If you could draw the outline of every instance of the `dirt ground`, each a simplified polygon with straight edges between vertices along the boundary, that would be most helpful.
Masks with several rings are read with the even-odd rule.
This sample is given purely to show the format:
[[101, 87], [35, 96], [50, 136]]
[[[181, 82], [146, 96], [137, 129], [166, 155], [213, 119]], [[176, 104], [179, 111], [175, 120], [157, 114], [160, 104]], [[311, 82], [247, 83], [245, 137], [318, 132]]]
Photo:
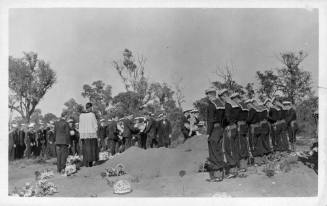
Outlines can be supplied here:
[[[250, 167], [245, 178], [228, 179], [218, 183], [210, 183], [205, 181], [208, 177], [208, 173], [198, 173], [199, 164], [203, 163], [208, 155], [207, 146], [207, 139], [203, 136], [196, 136], [175, 148], [168, 149], [164, 148], [145, 150], [133, 147], [113, 159], [91, 168], [82, 167], [77, 173], [69, 177], [59, 175], [55, 173], [55, 176], [49, 180], [57, 186], [58, 192], [52, 196], [63, 197], [104, 197], [119, 196], [112, 193], [113, 189], [107, 183], [106, 179], [102, 178], [100, 174], [107, 168], [113, 167], [118, 163], [123, 163], [128, 174], [120, 177], [114, 177], [111, 179], [127, 179], [132, 183], [133, 192], [121, 196], [134, 197], [170, 197], [174, 196], [201, 197], [215, 196], [224, 197], [287, 197], [316, 196], [318, 191], [318, 176], [314, 171], [300, 162], [291, 165], [291, 170], [286, 173], [281, 173], [277, 174], [272, 177], [267, 177], [263, 171], [263, 166], [259, 167]], [[35, 160], [20, 160], [14, 161], [9, 164], [9, 192], [15, 189], [15, 187], [20, 188], [27, 182], [33, 183], [35, 179], [34, 172], [38, 170], [51, 169], [56, 172], [55, 159], [51, 159], [43, 163], [39, 163]], [[308, 150], [312, 140], [299, 138], [298, 145], [298, 150]], [[186, 175], [182, 177], [178, 176], [181, 170], [185, 171]]]

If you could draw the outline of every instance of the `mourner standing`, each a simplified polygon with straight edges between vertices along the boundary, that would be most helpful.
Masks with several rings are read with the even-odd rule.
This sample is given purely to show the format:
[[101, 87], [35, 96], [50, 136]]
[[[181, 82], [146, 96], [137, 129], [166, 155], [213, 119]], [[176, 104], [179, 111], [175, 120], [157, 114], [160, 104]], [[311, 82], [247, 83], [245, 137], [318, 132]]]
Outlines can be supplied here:
[[264, 151], [263, 149], [261, 135], [260, 118], [260, 114], [261, 110], [252, 103], [254, 100], [252, 99], [245, 102], [249, 110], [248, 120], [247, 121], [250, 126], [250, 130], [249, 132], [250, 136], [249, 141], [250, 145], [251, 153], [254, 159], [254, 163], [258, 165], [264, 164], [263, 159]]
[[272, 102], [275, 106], [279, 107], [280, 110], [278, 111], [279, 115], [279, 120], [277, 126], [278, 135], [279, 139], [278, 144], [277, 142], [278, 151], [283, 152], [287, 151], [289, 150], [289, 146], [287, 136], [287, 127], [285, 119], [287, 114], [287, 112], [283, 104], [278, 101], [276, 97], [274, 98], [273, 98]]
[[297, 119], [296, 115], [296, 111], [295, 110], [292, 106], [291, 102], [289, 101], [284, 101], [283, 104], [285, 107], [286, 111], [287, 111], [285, 120], [286, 122], [288, 133], [289, 140], [291, 147], [291, 151], [294, 152], [296, 151], [296, 147], [295, 142], [296, 144], [296, 140], [297, 124], [296, 119]]
[[153, 148], [156, 142], [157, 130], [157, 124], [156, 120], [152, 117], [151, 113], [147, 113], [146, 117], [147, 119], [147, 126], [144, 132], [145, 133], [147, 137], [146, 138], [146, 149], [151, 148]]
[[95, 165], [96, 161], [98, 161], [99, 157], [98, 143], [97, 138], [97, 134], [98, 124], [95, 115], [92, 111], [92, 103], [87, 103], [85, 107], [86, 111], [85, 112], [80, 114], [79, 121], [79, 129], [80, 139], [82, 142], [82, 146], [83, 162], [84, 166], [89, 167], [91, 167]]
[[15, 159], [17, 145], [18, 135], [17, 125], [16, 124], [12, 124], [12, 128], [10, 132], [9, 133], [9, 147], [8, 151], [9, 153], [8, 152], [9, 161], [11, 161]]
[[133, 115], [129, 115], [123, 120], [124, 126], [123, 137], [125, 140], [125, 148], [123, 149], [127, 150], [127, 149], [132, 146], [132, 138], [133, 134], [136, 134], [138, 130], [134, 127], [132, 120], [133, 119]]
[[249, 128], [247, 122], [248, 114], [249, 110], [247, 108], [246, 104], [243, 102], [239, 93], [235, 93], [229, 97], [239, 105], [241, 109], [238, 116], [237, 127], [237, 134], [239, 138], [239, 144], [238, 142], [239, 152], [239, 173], [247, 172], [246, 171], [247, 169], [248, 157], [252, 155], [250, 152], [249, 148], [249, 139], [248, 132]]
[[59, 173], [63, 173], [65, 169], [66, 165], [67, 158], [69, 154], [70, 142], [71, 142], [70, 137], [70, 132], [69, 134], [70, 129], [68, 124], [66, 121], [66, 117], [65, 113], [62, 113], [61, 116], [60, 120], [55, 123], [55, 127], [54, 129], [56, 146], [57, 160], [57, 172]]
[[161, 114], [162, 118], [158, 123], [158, 147], [164, 147], [168, 148], [170, 144], [172, 135], [172, 127], [170, 122], [167, 118], [167, 117], [166, 113], [162, 113], [164, 114]]
[[224, 105], [223, 101], [216, 97], [216, 90], [212, 88], [205, 91], [207, 97], [208, 105], [206, 111], [207, 130], [209, 155], [208, 160], [209, 179], [206, 181], [214, 182], [218, 182], [223, 180], [224, 176], [224, 169], [226, 165], [223, 148], [223, 126], [222, 126], [224, 118]]
[[111, 155], [115, 155], [118, 150], [117, 146], [118, 144], [118, 135], [117, 124], [118, 118], [119, 117], [115, 116], [109, 122], [109, 123], [106, 129], [106, 135], [108, 142], [107, 141], [108, 148], [111, 154]]
[[35, 125], [34, 123], [30, 123], [27, 134], [26, 143], [26, 154], [27, 158], [31, 158], [29, 157], [34, 156], [35, 158], [36, 151], [35, 153], [36, 149], [36, 133], [34, 129], [34, 125]]
[[69, 119], [68, 121], [70, 132], [70, 138], [71, 142], [70, 145], [71, 145], [69, 153], [73, 155], [79, 154], [79, 136], [78, 132], [75, 127], [74, 121], [73, 119]]
[[46, 152], [48, 157], [56, 157], [56, 145], [55, 140], [56, 136], [55, 138], [54, 127], [54, 122], [52, 121], [50, 121], [49, 126], [49, 130], [47, 132], [47, 136], [46, 134], [47, 140], [47, 152]]
[[26, 148], [25, 141], [26, 134], [25, 129], [26, 131], [25, 124], [21, 124], [21, 125], [18, 132], [18, 142], [16, 146], [17, 152], [17, 158], [19, 158], [19, 159], [24, 157], [24, 152]]
[[270, 134], [272, 147], [272, 151], [278, 151], [277, 143], [279, 142], [280, 138], [278, 129], [279, 113], [278, 113], [280, 109], [272, 104], [272, 101], [268, 98], [264, 101], [264, 105], [269, 108], [268, 116], [268, 120], [270, 123]]
[[224, 101], [225, 105], [225, 120], [224, 127], [225, 125], [224, 134], [224, 149], [228, 165], [228, 168], [226, 169], [227, 177], [225, 178], [231, 178], [236, 177], [238, 173], [237, 168], [238, 163], [239, 165], [239, 138], [237, 134], [237, 126], [238, 116], [241, 110], [240, 106], [235, 102], [229, 98], [227, 89], [222, 89], [218, 94], [220, 98]]
[[105, 124], [105, 119], [101, 119], [100, 121], [100, 125], [98, 129], [98, 139], [99, 149], [102, 153], [102, 151], [106, 151], [108, 149], [107, 147], [106, 130], [107, 126]]

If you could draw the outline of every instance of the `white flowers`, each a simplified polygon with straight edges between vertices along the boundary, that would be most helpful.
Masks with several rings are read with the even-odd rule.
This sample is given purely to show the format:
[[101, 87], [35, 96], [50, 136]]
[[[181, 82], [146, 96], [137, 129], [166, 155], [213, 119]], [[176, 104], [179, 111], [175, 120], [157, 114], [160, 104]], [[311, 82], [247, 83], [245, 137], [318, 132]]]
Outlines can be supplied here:
[[131, 192], [132, 190], [131, 184], [126, 180], [120, 180], [116, 182], [113, 187], [114, 191], [114, 194], [125, 194]]

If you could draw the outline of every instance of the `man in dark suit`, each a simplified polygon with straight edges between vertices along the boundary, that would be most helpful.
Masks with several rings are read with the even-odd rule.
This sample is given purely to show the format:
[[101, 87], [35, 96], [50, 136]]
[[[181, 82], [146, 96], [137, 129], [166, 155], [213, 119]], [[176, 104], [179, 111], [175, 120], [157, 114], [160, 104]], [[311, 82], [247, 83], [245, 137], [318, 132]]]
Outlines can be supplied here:
[[68, 124], [65, 120], [65, 113], [62, 113], [59, 121], [55, 123], [55, 127], [54, 131], [56, 140], [55, 139], [56, 144], [57, 160], [57, 169], [58, 173], [63, 172], [65, 168], [68, 155], [68, 151], [70, 147], [70, 129]]
[[115, 116], [109, 122], [109, 123], [106, 129], [106, 133], [108, 149], [110, 150], [111, 155], [115, 155], [118, 151], [118, 147], [116, 151], [116, 147], [118, 144], [118, 136], [117, 126], [118, 118], [119, 117]]
[[157, 132], [157, 124], [156, 120], [152, 117], [150, 113], [148, 113], [146, 114], [147, 122], [148, 120], [147, 126], [144, 132], [147, 136], [146, 141], [146, 148], [152, 148], [156, 140]]
[[292, 106], [291, 102], [289, 101], [284, 101], [283, 104], [284, 105], [286, 110], [287, 110], [287, 114], [285, 119], [287, 127], [288, 134], [290, 145], [291, 143], [291, 151], [294, 152], [295, 152], [296, 148], [296, 144], [295, 146], [296, 140], [296, 133], [298, 128], [296, 120], [297, 118], [295, 109]]
[[9, 160], [11, 161], [15, 159], [16, 154], [16, 150], [18, 139], [18, 134], [17, 125], [15, 124], [12, 125], [12, 129], [9, 133]]
[[129, 149], [128, 148], [132, 146], [131, 144], [132, 139], [132, 135], [133, 133], [137, 133], [137, 129], [134, 126], [132, 121], [133, 117], [133, 115], [129, 115], [128, 117], [127, 115], [127, 118], [123, 120], [124, 126], [123, 137], [125, 140], [125, 150]]
[[107, 143], [106, 134], [107, 126], [105, 124], [105, 119], [101, 119], [100, 121], [100, 125], [98, 129], [98, 138], [99, 148], [101, 152], [106, 150], [108, 149], [107, 146], [106, 141]]
[[171, 123], [170, 122], [167, 118], [166, 114], [164, 113], [165, 114], [161, 114], [162, 118], [158, 123], [158, 147], [164, 147], [168, 148], [168, 147], [170, 144], [171, 135], [172, 131]]

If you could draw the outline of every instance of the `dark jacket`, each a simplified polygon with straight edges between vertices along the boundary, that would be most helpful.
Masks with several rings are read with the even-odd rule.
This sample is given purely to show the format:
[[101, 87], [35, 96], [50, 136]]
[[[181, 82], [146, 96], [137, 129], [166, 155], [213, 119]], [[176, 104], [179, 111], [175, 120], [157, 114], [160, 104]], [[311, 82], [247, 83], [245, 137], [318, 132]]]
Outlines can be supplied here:
[[70, 130], [69, 125], [65, 120], [61, 119], [59, 121], [55, 123], [55, 127], [54, 131], [55, 135], [55, 140], [56, 144], [64, 144], [69, 145], [70, 143]]
[[158, 135], [159, 145], [166, 143], [169, 143], [169, 136], [172, 132], [172, 129], [171, 124], [169, 120], [165, 120], [165, 123], [164, 120], [160, 120], [158, 123], [158, 133], [157, 133]]
[[286, 114], [287, 114], [285, 120], [288, 126], [290, 126], [291, 122], [297, 119], [296, 115], [296, 111], [292, 108], [288, 110]]
[[132, 134], [137, 132], [138, 130], [135, 128], [134, 127], [132, 121], [128, 119], [124, 119], [126, 120], [123, 120], [124, 126], [124, 130], [122, 136], [126, 138], [132, 138]]
[[117, 127], [117, 123], [116, 121], [113, 121], [109, 122], [109, 123], [106, 129], [106, 135], [108, 138], [109, 139], [114, 140], [118, 140], [118, 135], [117, 137], [118, 132]]
[[217, 100], [213, 102], [208, 99], [207, 98], [208, 107], [207, 105], [206, 112], [207, 130], [207, 134], [210, 135], [211, 135], [214, 128], [214, 124], [218, 122], [221, 126], [223, 123], [223, 121], [225, 117], [225, 110], [223, 102], [222, 103], [219, 99], [215, 99]]
[[146, 134], [151, 137], [156, 137], [157, 133], [157, 121], [153, 118], [152, 117], [148, 120], [148, 124], [144, 132]]
[[98, 131], [98, 138], [100, 138], [102, 140], [106, 138], [106, 130], [107, 126], [99, 126]]
[[25, 136], [26, 134], [24, 130], [19, 130], [18, 135], [19, 135], [18, 140], [18, 145], [22, 146], [25, 145]]

